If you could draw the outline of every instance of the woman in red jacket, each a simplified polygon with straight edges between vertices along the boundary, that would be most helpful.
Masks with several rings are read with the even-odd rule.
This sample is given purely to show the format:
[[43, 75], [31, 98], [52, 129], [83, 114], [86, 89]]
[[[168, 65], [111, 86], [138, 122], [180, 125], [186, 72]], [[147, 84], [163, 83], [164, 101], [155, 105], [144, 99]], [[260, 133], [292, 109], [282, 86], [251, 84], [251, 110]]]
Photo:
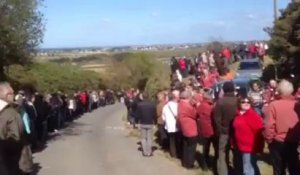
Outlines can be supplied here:
[[213, 144], [215, 154], [214, 158], [215, 160], [217, 159], [216, 155], [217, 151], [217, 147], [218, 143], [216, 137], [214, 137], [214, 133], [213, 124], [212, 114], [214, 106], [213, 100], [210, 94], [206, 92], [203, 95], [203, 100], [199, 106], [197, 108], [197, 113], [199, 118], [198, 121], [198, 125], [200, 129], [199, 134], [203, 139], [203, 145], [204, 165], [204, 169], [207, 169], [210, 164], [209, 155], [210, 149], [210, 145]]
[[196, 149], [198, 138], [197, 122], [196, 121], [197, 117], [196, 110], [191, 103], [191, 99], [192, 95], [190, 91], [185, 91], [181, 93], [181, 97], [180, 101], [178, 105], [178, 114], [180, 127], [183, 135], [183, 152], [182, 163], [183, 167], [188, 168], [186, 169], [191, 169], [195, 166], [194, 165], [196, 154]]
[[256, 153], [262, 152], [264, 144], [262, 133], [263, 127], [263, 123], [262, 119], [251, 107], [251, 101], [247, 98], [241, 98], [239, 101], [239, 109], [237, 113], [233, 122], [233, 142], [234, 146], [240, 154], [242, 159], [243, 165], [243, 175], [259, 175], [260, 173], [257, 164]]

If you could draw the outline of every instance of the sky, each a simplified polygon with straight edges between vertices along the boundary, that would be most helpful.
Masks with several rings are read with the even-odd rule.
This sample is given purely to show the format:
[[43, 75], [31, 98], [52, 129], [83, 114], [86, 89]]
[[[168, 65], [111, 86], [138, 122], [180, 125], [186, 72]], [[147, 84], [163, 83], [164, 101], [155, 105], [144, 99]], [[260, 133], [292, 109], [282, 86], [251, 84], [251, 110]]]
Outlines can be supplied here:
[[[193, 43], [208, 42], [214, 40], [234, 41], [249, 40], [267, 39], [268, 35], [263, 30], [264, 27], [272, 26], [273, 20], [273, 0], [45, 0], [44, 5], [41, 10], [45, 17], [45, 34], [42, 48], [79, 47], [89, 47], [112, 46], [164, 44]], [[281, 9], [285, 8], [290, 0], [278, 0], [278, 8]]]

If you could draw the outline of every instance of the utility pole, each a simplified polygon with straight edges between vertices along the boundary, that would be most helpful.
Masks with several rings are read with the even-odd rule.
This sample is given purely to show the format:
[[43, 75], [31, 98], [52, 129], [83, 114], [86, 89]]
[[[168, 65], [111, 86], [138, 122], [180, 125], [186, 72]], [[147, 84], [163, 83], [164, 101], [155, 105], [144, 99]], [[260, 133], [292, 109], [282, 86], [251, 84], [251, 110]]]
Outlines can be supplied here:
[[278, 15], [277, 4], [278, 1], [276, 0], [274, 0], [274, 22], [278, 19]]

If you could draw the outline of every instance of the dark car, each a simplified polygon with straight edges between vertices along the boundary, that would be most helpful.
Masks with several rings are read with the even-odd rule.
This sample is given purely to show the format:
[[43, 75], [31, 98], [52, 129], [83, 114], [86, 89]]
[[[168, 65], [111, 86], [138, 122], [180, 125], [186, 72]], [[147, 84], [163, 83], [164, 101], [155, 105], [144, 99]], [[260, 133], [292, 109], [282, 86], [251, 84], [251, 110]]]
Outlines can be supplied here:
[[260, 60], [256, 59], [248, 59], [240, 62], [239, 67], [236, 74], [236, 78], [239, 79], [245, 79], [249, 80], [254, 79], [258, 79], [262, 77], [263, 70], [263, 66]]
[[[238, 95], [246, 96], [248, 93], [250, 89], [250, 86], [253, 81], [261, 81], [258, 79], [254, 79], [256, 78], [251, 79], [243, 78], [236, 78], [238, 79], [234, 79], [233, 82], [235, 85], [236, 93], [237, 91]], [[222, 89], [223, 85], [226, 81], [220, 81], [214, 85], [212, 89], [213, 91], [213, 95], [215, 100], [217, 100]]]

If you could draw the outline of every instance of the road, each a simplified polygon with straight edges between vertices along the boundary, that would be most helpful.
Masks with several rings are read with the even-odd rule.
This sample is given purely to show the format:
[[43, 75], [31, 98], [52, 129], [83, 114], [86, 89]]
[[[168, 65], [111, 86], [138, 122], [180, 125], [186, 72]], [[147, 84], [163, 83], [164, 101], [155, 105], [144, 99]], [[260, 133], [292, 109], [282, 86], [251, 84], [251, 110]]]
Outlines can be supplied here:
[[130, 137], [128, 135], [128, 131], [124, 126], [122, 119], [126, 113], [125, 109], [120, 103], [112, 106], [108, 106], [97, 110], [92, 113], [88, 114], [77, 120], [67, 128], [62, 131], [61, 130], [59, 135], [51, 139], [48, 144], [46, 149], [38, 153], [34, 154], [34, 161], [38, 170], [37, 174], [42, 175], [101, 175], [99, 174], [108, 175], [163, 175], [167, 174], [178, 175], [192, 175], [196, 173], [188, 171], [180, 167], [179, 165], [163, 156], [159, 151], [155, 152], [153, 157], [149, 158], [144, 158], [138, 150], [139, 146], [136, 138]]

